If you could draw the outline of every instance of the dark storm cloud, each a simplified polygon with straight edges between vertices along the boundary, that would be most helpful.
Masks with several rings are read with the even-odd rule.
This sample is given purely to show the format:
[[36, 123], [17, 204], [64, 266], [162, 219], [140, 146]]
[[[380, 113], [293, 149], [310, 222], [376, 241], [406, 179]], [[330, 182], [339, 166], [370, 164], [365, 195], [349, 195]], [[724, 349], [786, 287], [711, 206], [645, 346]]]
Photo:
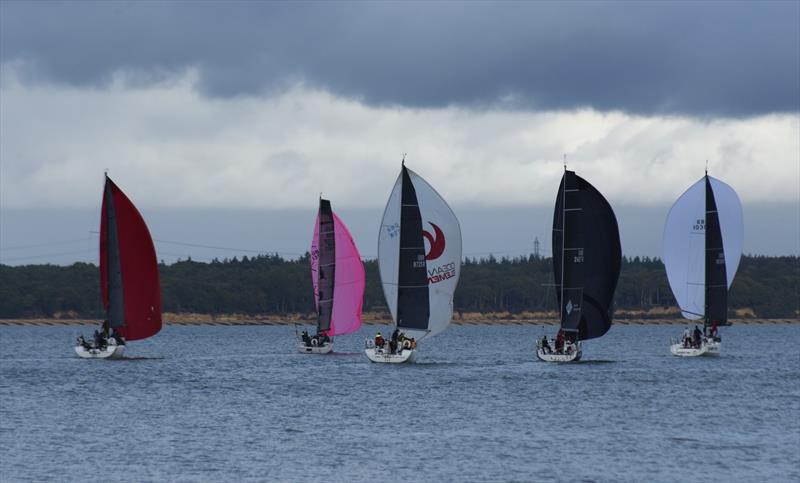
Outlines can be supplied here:
[[298, 81], [373, 104], [396, 104], [421, 107], [502, 105], [510, 108], [569, 109], [584, 107], [642, 114], [687, 114], [701, 116], [738, 116], [800, 111], [800, 2], [622, 3], [380, 3], [221, 3], [205, 2], [27, 3], [3, 1], [0, 5], [0, 55], [4, 64], [17, 65], [23, 80], [58, 82], [81, 86], [105, 84], [116, 71], [126, 71], [134, 82], [149, 83], [196, 67], [204, 95], [268, 94]]

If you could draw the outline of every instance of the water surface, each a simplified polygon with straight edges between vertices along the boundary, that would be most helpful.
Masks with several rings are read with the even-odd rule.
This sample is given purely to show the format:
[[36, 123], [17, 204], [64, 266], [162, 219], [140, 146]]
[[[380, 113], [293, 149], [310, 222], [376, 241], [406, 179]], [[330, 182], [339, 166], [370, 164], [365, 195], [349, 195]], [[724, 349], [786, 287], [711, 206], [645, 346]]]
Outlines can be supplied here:
[[364, 339], [374, 333], [375, 326], [335, 340], [336, 355], [319, 356], [294, 353], [293, 328], [273, 326], [207, 327], [169, 326], [151, 340], [130, 343], [125, 361], [80, 360], [71, 353], [74, 336], [90, 327], [0, 327], [0, 480], [5, 481], [76, 481], [99, 475], [103, 481], [527, 481], [549, 479], [557, 481], [800, 481], [800, 358], [796, 349], [800, 326], [766, 325], [723, 328], [722, 357], [683, 359], [669, 355], [667, 340], [681, 333], [679, 326], [614, 326], [606, 337], [586, 343], [582, 363], [561, 365], [536, 362], [532, 349], [534, 339], [555, 329], [532, 326], [453, 326], [441, 335], [421, 343], [417, 364], [397, 366], [369, 363], [361, 351]]

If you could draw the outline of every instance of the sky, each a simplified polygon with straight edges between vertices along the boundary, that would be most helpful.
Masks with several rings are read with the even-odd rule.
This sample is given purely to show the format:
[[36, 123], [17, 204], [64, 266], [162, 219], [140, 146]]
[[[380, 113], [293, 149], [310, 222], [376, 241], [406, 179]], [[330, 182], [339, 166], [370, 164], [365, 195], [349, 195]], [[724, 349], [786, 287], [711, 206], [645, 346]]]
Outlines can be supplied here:
[[103, 173], [107, 172], [137, 205], [150, 226], [161, 260], [191, 257], [202, 260], [276, 251], [290, 257], [307, 250], [320, 192], [350, 227], [364, 257], [375, 256], [379, 220], [403, 158], [449, 201], [462, 223], [465, 254], [511, 256], [530, 254], [538, 237], [541, 253], [549, 255], [552, 208], [564, 162], [601, 191], [617, 211], [624, 255], [660, 256], [663, 223], [670, 206], [705, 170], [735, 188], [745, 209], [745, 253], [776, 255], [800, 253], [800, 2], [419, 2], [22, 2], [0, 1], [0, 264], [94, 262]]

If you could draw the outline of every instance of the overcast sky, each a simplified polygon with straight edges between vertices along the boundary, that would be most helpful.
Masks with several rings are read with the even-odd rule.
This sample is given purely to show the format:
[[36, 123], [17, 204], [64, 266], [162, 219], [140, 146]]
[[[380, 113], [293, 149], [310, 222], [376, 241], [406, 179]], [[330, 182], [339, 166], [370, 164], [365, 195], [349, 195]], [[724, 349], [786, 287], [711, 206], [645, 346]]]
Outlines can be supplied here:
[[[531, 249], [531, 236], [538, 236], [549, 253], [549, 219], [565, 153], [569, 166], [595, 185], [616, 208], [623, 235], [623, 253], [659, 256], [663, 216], [671, 203], [709, 167], [709, 173], [732, 185], [745, 204], [746, 252], [775, 254], [800, 252], [800, 2], [562, 2], [467, 3], [55, 2], [4, 2], [0, 2], [0, 263], [69, 262], [69, 240], [83, 240], [96, 224], [105, 168], [141, 209], [157, 239], [290, 253], [305, 251], [320, 191], [351, 216], [362, 252], [374, 253], [376, 226], [405, 151], [408, 163], [461, 212], [466, 252], [514, 252]], [[183, 247], [179, 254], [211, 257], [218, 252]]]

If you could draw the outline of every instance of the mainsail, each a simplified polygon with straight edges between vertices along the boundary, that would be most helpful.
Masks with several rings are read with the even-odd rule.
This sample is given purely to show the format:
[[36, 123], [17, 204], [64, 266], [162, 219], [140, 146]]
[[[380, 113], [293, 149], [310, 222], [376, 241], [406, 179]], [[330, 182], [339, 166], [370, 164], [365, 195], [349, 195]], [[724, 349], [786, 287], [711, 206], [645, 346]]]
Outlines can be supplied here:
[[743, 220], [741, 204], [734, 190], [728, 185], [712, 177], [706, 175], [690, 187], [673, 205], [668, 215], [664, 230], [663, 247], [664, 262], [670, 286], [684, 317], [691, 320], [704, 319], [704, 324], [727, 325], [727, 293], [733, 281], [741, 257], [743, 236]]
[[445, 329], [452, 319], [453, 307], [453, 296], [459, 279], [462, 251], [461, 231], [457, 218], [445, 201], [428, 183], [414, 172], [403, 166], [387, 203], [380, 230], [378, 244], [378, 257], [380, 274], [386, 300], [395, 324], [410, 337], [420, 338], [437, 334]]
[[361, 324], [365, 274], [359, 253], [346, 226], [332, 210], [329, 200], [320, 199], [320, 205], [311, 246], [312, 281], [318, 316], [318, 332], [331, 337], [356, 332]]
[[555, 283], [560, 312], [561, 327], [570, 340], [584, 340], [600, 337], [608, 331], [612, 322], [613, 298], [620, 272], [621, 250], [618, 226], [613, 210], [605, 199], [592, 185], [571, 171], [565, 171], [558, 192], [554, 210], [552, 243]]
[[102, 297], [109, 325], [124, 336], [128, 340], [135, 340], [147, 338], [159, 332], [162, 325], [160, 283], [155, 250], [147, 227], [139, 212], [122, 191], [106, 176], [101, 215], [100, 242], [100, 281]]

